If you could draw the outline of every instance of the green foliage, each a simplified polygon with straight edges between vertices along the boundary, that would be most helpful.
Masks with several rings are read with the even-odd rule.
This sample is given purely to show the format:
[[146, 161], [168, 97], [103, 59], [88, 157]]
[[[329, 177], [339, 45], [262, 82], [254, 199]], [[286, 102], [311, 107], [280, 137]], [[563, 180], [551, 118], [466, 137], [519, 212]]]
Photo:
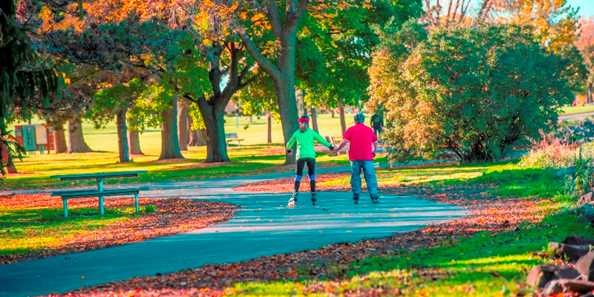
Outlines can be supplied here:
[[[97, 128], [98, 127], [102, 127], [111, 121], [112, 121], [117, 112], [135, 107], [135, 101], [139, 98], [141, 93], [145, 90], [145, 86], [144, 82], [137, 78], [134, 78], [127, 82], [115, 85], [111, 87], [99, 90], [96, 94], [92, 105], [87, 112], [87, 117], [93, 120]], [[134, 124], [133, 127], [135, 131], [141, 131], [136, 127], [142, 127], [141, 117], [133, 117], [129, 120]]]
[[[2, 149], [0, 149], [0, 153], [2, 153], [2, 150], [7, 150], [7, 154], [12, 160], [17, 159], [22, 160], [26, 153], [25, 149], [17, 143], [16, 138], [9, 132], [11, 131], [6, 131], [6, 133], [0, 133], [0, 145], [4, 145]], [[5, 166], [0, 165], [0, 173], [3, 175], [7, 174]]]
[[[50, 101], [48, 95], [57, 89], [58, 80], [55, 71], [40, 58], [37, 52], [33, 49], [31, 40], [26, 31], [17, 23], [16, 14], [16, 0], [5, 0], [0, 5], [0, 114], [0, 157], [5, 149], [9, 147], [8, 152], [12, 157], [15, 152], [18, 158], [18, 150], [13, 142], [7, 140], [7, 121], [9, 117], [14, 117], [14, 113], [30, 114], [31, 111], [47, 105]], [[5, 163], [0, 158], [0, 172], [4, 174]]]
[[144, 205], [143, 212], [147, 214], [156, 212], [157, 211], [157, 207], [154, 205], [146, 205], [145, 207]]
[[590, 157], [584, 157], [580, 148], [579, 153], [574, 162], [574, 168], [573, 172], [569, 175], [567, 177], [565, 188], [567, 194], [574, 197], [578, 197], [586, 193], [591, 191], [593, 184], [594, 180], [593, 176], [594, 172], [593, 159]]
[[362, 102], [368, 99], [369, 76], [367, 70], [371, 63], [371, 55], [374, 49], [381, 41], [380, 29], [388, 24], [396, 29], [409, 20], [414, 20], [420, 16], [422, 12], [420, 0], [388, 1], [381, 1], [346, 1], [344, 5], [336, 6], [330, 6], [322, 10], [321, 15], [332, 15], [333, 17], [322, 18], [308, 15], [304, 21], [305, 30], [299, 35], [298, 68], [299, 88], [306, 90], [305, 102], [310, 106], [336, 107], [340, 104], [361, 107]]
[[[393, 45], [380, 48], [376, 53], [375, 64], [370, 71], [374, 71], [371, 92], [382, 94], [387, 111], [388, 132], [386, 136], [395, 149], [395, 157], [418, 156], [431, 157], [444, 151], [451, 151], [462, 161], [491, 160], [500, 158], [515, 145], [525, 143], [530, 139], [539, 139], [541, 130], [548, 131], [557, 120], [557, 109], [573, 100], [571, 79], [574, 73], [566, 71], [574, 64], [573, 60], [561, 55], [548, 53], [525, 28], [514, 26], [502, 25], [433, 32], [429, 38], [414, 47]], [[396, 38], [408, 38], [413, 46], [423, 36], [422, 32], [411, 25], [405, 33], [395, 34]], [[393, 74], [388, 81], [382, 79]]]

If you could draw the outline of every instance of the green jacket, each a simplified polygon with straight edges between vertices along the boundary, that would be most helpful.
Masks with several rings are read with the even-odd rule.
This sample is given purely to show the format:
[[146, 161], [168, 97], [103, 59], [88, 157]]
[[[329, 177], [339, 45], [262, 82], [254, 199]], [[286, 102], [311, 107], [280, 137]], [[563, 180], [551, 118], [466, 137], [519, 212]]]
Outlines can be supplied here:
[[297, 130], [291, 137], [287, 143], [287, 149], [292, 149], [295, 144], [297, 144], [297, 159], [311, 158], [315, 158], [316, 154], [314, 144], [315, 139], [320, 143], [329, 148], [332, 146], [329, 142], [324, 139], [321, 135], [314, 130], [309, 128], [303, 132], [301, 130]]

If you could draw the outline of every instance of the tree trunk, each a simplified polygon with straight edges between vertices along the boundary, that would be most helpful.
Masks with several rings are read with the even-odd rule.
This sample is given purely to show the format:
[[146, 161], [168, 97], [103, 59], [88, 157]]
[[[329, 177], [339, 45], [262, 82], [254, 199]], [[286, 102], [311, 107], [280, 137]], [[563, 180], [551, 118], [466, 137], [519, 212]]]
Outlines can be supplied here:
[[199, 130], [195, 130], [191, 131], [190, 136], [189, 145], [192, 146], [203, 146], [207, 145], [207, 136], [206, 129], [197, 129]]
[[344, 106], [341, 101], [339, 104], [339, 108], [340, 122], [342, 134], [344, 134], [346, 130], [346, 124], [345, 115]]
[[7, 169], [6, 167], [7, 173], [13, 174], [18, 173], [18, 172], [14, 163], [14, 157], [9, 154], [8, 153], [7, 165]]
[[63, 123], [59, 123], [61, 124], [56, 124], [52, 125], [54, 132], [54, 147], [55, 153], [67, 153], [68, 151]]
[[[298, 5], [287, 7], [284, 18], [286, 18], [284, 24], [276, 18], [279, 11], [278, 7], [274, 6], [269, 7], [271, 12], [273, 32], [280, 43], [280, 53], [278, 61], [278, 65], [274, 65], [271, 61], [266, 58], [244, 31], [241, 31], [239, 35], [251, 55], [258, 63], [261, 68], [273, 79], [282, 126], [284, 141], [286, 143], [297, 129], [298, 125], [297, 123], [298, 113], [295, 93], [296, 71], [296, 54], [298, 23], [302, 15], [305, 13], [307, 1], [300, 1]], [[286, 155], [285, 164], [295, 163], [295, 153], [290, 155]]]
[[128, 132], [126, 118], [127, 109], [123, 109], [118, 111], [116, 115], [117, 131], [118, 137], [118, 141], [119, 163], [126, 163], [131, 161], [130, 156], [129, 144], [128, 139]]
[[319, 132], [317, 117], [317, 109], [314, 107], [311, 108], [312, 127], [316, 132]]
[[268, 144], [272, 144], [272, 114], [269, 112], [266, 117], [267, 119], [267, 142]]
[[130, 154], [135, 155], [144, 155], [141, 149], [140, 140], [140, 133], [137, 131], [132, 130], [128, 130], [128, 136], [130, 148]]
[[163, 121], [161, 135], [162, 143], [161, 148], [161, 152], [159, 160], [172, 159], [183, 159], [180, 148], [179, 144], [178, 131], [178, 117], [177, 98], [173, 98], [171, 107], [167, 110], [162, 113]]
[[592, 84], [588, 84], [586, 100], [586, 104], [589, 104], [593, 102], [593, 94], [592, 92], [593, 86]]
[[189, 124], [189, 107], [188, 103], [186, 99], [181, 98], [179, 101], [179, 117], [178, 121], [180, 148], [183, 152], [188, 150], [189, 138], [190, 138], [189, 133], [190, 129]]
[[[6, 173], [17, 173], [17, 171], [13, 161], [13, 158], [8, 151], [8, 149], [7, 145], [2, 142], [0, 142], [0, 162], [2, 162], [2, 166], [5, 167]], [[0, 130], [0, 139], [2, 136], [2, 134]]]
[[[200, 101], [199, 106], [206, 127], [207, 139], [207, 156], [205, 162], [228, 162], [229, 160], [227, 150], [227, 146], [224, 127], [224, 108], [216, 108], [216, 106], [204, 101]], [[221, 102], [226, 101], [221, 99], [215, 100], [211, 100], [211, 102]]]
[[[283, 132], [284, 141], [285, 145], [292, 135], [297, 129], [297, 106], [295, 96], [294, 83], [292, 84], [284, 80], [275, 84], [278, 98], [278, 102], [282, 128]], [[291, 164], [295, 163], [295, 153], [286, 155], [285, 164]]]
[[79, 116], [74, 119], [68, 121], [69, 137], [68, 136], [69, 142], [68, 153], [83, 153], [92, 151], [90, 147], [85, 143], [82, 127], [82, 120], [80, 116]]
[[330, 109], [331, 117], [331, 118], [335, 118], [335, 113], [334, 109]]

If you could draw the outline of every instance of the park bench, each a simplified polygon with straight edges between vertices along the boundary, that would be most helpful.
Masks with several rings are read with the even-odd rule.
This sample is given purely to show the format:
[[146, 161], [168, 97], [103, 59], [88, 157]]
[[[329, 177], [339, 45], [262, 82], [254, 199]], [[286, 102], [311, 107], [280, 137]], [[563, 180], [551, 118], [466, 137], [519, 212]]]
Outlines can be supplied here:
[[239, 147], [241, 144], [241, 142], [245, 139], [238, 138], [238, 134], [236, 133], [227, 133], [225, 134], [227, 143], [236, 142]]
[[55, 191], [51, 193], [51, 196], [58, 196], [63, 199], [64, 217], [68, 218], [68, 200], [70, 199], [92, 197], [98, 197], [99, 201], [99, 211], [100, 215], [104, 215], [104, 198], [112, 196], [134, 195], [134, 207], [137, 214], [139, 211], [139, 192], [148, 188], [144, 187], [134, 187], [122, 188], [104, 189], [104, 179], [108, 178], [125, 177], [135, 177], [142, 173], [146, 173], [146, 171], [128, 171], [126, 172], [94, 173], [88, 174], [57, 175], [51, 177], [63, 180], [70, 180], [93, 179], [97, 180], [97, 189], [85, 189], [63, 190]]

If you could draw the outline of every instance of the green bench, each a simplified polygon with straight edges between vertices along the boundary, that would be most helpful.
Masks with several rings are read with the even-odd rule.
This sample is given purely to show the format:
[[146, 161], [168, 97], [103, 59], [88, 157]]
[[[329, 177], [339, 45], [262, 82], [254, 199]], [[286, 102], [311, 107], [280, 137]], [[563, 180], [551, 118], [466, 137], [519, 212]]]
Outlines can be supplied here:
[[100, 192], [96, 190], [92, 189], [71, 190], [57, 191], [51, 193], [52, 196], [59, 196], [63, 199], [64, 217], [67, 218], [68, 216], [68, 200], [75, 198], [99, 197], [99, 211], [101, 215], [104, 215], [104, 197], [115, 196], [134, 195], [134, 205], [136, 213], [140, 212], [139, 211], [139, 192], [147, 189], [137, 188], [121, 188], [117, 189], [110, 189]]
[[136, 187], [122, 188], [104, 189], [104, 178], [127, 177], [135, 177], [142, 173], [146, 173], [146, 171], [129, 171], [125, 172], [118, 172], [100, 173], [82, 174], [62, 175], [52, 176], [52, 178], [56, 178], [64, 181], [67, 180], [97, 179], [97, 189], [85, 189], [65, 190], [55, 191], [51, 193], [51, 196], [58, 196], [63, 199], [64, 217], [68, 218], [68, 200], [78, 198], [95, 197], [99, 197], [99, 211], [100, 215], [104, 215], [104, 201], [105, 197], [113, 196], [132, 195], [134, 196], [134, 206], [137, 213], [139, 212], [139, 191], [148, 189], [145, 187]]

